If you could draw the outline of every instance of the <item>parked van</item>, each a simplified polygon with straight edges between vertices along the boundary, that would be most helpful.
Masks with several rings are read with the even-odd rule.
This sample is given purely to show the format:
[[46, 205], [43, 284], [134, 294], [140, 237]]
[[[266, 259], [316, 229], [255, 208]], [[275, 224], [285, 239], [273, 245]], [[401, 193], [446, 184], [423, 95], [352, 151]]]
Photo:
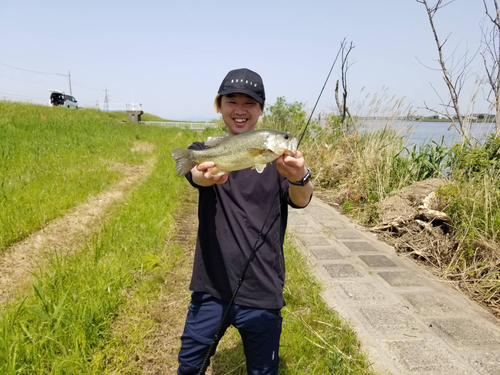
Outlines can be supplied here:
[[73, 108], [78, 109], [78, 103], [76, 99], [72, 96], [71, 95], [67, 95], [63, 92], [58, 90], [48, 90], [51, 92], [50, 96], [50, 100], [49, 102], [51, 106], [63, 106], [67, 108]]

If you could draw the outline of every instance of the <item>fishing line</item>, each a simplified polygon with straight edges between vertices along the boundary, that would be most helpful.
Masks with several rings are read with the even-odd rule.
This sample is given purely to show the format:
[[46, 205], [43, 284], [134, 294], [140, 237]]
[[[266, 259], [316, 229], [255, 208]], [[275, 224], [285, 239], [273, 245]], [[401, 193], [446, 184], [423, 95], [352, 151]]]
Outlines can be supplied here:
[[[256, 253], [259, 249], [258, 245], [267, 222], [272, 210], [270, 206], [271, 202], [274, 201], [272, 195], [268, 204], [269, 209], [263, 225], [259, 232], [251, 253], [246, 263], [241, 276], [225, 311], [218, 328], [203, 362], [198, 375], [204, 375], [209, 363], [210, 358], [214, 355], [218, 344], [221, 338], [221, 334], [224, 329], [225, 322], [239, 290], [242, 284], [247, 271]], [[280, 198], [279, 201], [279, 210], [281, 210], [281, 201], [282, 187], [278, 178], [278, 191], [276, 197]]]
[[[262, 237], [262, 233], [264, 229], [270, 214], [273, 211], [270, 209], [264, 221], [262, 228], [259, 232], [251, 253], [246, 263], [241, 276], [225, 311], [221, 321], [199, 371], [197, 375], [205, 375], [205, 372], [209, 364], [210, 359], [215, 353], [218, 344], [221, 338], [221, 335], [224, 329], [225, 322], [239, 290], [242, 284], [247, 271], [259, 248], [257, 246]], [[304, 129], [297, 145], [297, 150], [299, 146], [310, 122], [319, 101], [325, 88], [329, 78], [345, 42], [343, 41], [329, 72], [322, 89]], [[281, 193], [281, 184], [279, 184], [278, 197]], [[281, 198], [280, 200], [280, 208], [281, 206]]]
[[344, 45], [345, 38], [344, 40], [341, 44], [341, 45], [329, 72], [324, 84], [319, 95], [311, 113], [311, 114], [305, 126], [301, 136], [300, 135], [299, 141], [297, 145], [297, 150], [303, 138], [309, 124], [311, 120], [317, 105], [320, 99], [328, 81], [332, 71], [335, 65], [341, 51]]

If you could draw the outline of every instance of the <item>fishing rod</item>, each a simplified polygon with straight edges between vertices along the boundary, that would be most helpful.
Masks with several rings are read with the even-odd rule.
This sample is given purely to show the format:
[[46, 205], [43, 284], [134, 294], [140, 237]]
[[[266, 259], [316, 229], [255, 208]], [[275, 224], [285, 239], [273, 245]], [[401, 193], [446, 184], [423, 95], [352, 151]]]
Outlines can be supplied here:
[[308, 126], [311, 120], [317, 105], [320, 99], [328, 81], [332, 71], [335, 65], [340, 53], [342, 50], [345, 42], [345, 38], [344, 38], [338, 51], [334, 61], [329, 72], [324, 84], [319, 95], [308, 120], [300, 137], [297, 146], [297, 150], [304, 136]]
[[[227, 317], [245, 277], [247, 271], [258, 250], [258, 243], [262, 237], [262, 233], [272, 210], [269, 210], [261, 230], [259, 232], [251, 253], [245, 265], [241, 276], [234, 290], [230, 301], [229, 301], [216, 333], [208, 350], [198, 374], [199, 375], [205, 375], [210, 359], [215, 353], [216, 349], [221, 337]], [[340, 53], [343, 47], [345, 39], [344, 39], [332, 65], [324, 84], [309, 118], [304, 129], [297, 145], [297, 149], [300, 144], [310, 122], [317, 105], [319, 101]], [[277, 191], [279, 196], [281, 188]]]
[[[229, 313], [230, 309], [234, 303], [237, 294], [242, 284], [245, 277], [247, 271], [259, 248], [258, 247], [259, 242], [262, 237], [265, 226], [272, 211], [273, 210], [269, 209], [263, 225], [259, 232], [251, 253], [245, 265], [241, 276], [225, 311], [218, 328], [203, 362], [198, 375], [204, 375], [209, 363], [210, 358], [214, 355], [219, 341], [220, 341], [222, 332], [224, 329], [225, 322]], [[271, 196], [267, 206], [270, 208], [270, 203], [275, 199]], [[277, 197], [280, 198], [281, 190], [281, 185], [278, 190]], [[281, 207], [281, 201], [280, 204]]]

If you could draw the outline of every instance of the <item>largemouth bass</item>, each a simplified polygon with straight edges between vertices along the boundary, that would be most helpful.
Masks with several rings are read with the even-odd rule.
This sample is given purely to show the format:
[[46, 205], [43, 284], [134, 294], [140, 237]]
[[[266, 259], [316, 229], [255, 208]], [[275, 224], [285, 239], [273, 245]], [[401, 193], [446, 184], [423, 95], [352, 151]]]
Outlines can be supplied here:
[[194, 166], [204, 162], [214, 162], [215, 166], [212, 175], [217, 176], [233, 171], [245, 169], [251, 167], [261, 174], [268, 162], [271, 162], [283, 154], [294, 155], [297, 149], [297, 138], [288, 133], [269, 129], [259, 129], [232, 136], [220, 136], [210, 137], [205, 141], [205, 145], [212, 148], [205, 150], [177, 149], [172, 150], [172, 156], [176, 163], [176, 170], [179, 176], [182, 176], [189, 172]]

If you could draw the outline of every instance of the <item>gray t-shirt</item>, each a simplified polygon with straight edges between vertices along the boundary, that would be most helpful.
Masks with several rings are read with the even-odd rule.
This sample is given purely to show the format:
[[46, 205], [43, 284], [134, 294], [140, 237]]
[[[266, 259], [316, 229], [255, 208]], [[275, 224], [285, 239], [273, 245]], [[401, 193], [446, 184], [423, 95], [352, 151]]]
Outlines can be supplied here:
[[[206, 292], [219, 299], [229, 301], [238, 282], [241, 277], [246, 263], [255, 246], [257, 250], [249, 267], [235, 300], [235, 304], [268, 309], [280, 308], [284, 306], [283, 291], [285, 272], [283, 245], [287, 221], [288, 206], [297, 207], [289, 200], [287, 180], [278, 173], [275, 162], [267, 165], [262, 173], [249, 169], [231, 172], [226, 183], [203, 188], [194, 183], [190, 171], [186, 176], [191, 185], [199, 190], [199, 204], [198, 211], [199, 225], [190, 290], [197, 292]], [[204, 143], [195, 142], [188, 148], [200, 150], [205, 149]]]

